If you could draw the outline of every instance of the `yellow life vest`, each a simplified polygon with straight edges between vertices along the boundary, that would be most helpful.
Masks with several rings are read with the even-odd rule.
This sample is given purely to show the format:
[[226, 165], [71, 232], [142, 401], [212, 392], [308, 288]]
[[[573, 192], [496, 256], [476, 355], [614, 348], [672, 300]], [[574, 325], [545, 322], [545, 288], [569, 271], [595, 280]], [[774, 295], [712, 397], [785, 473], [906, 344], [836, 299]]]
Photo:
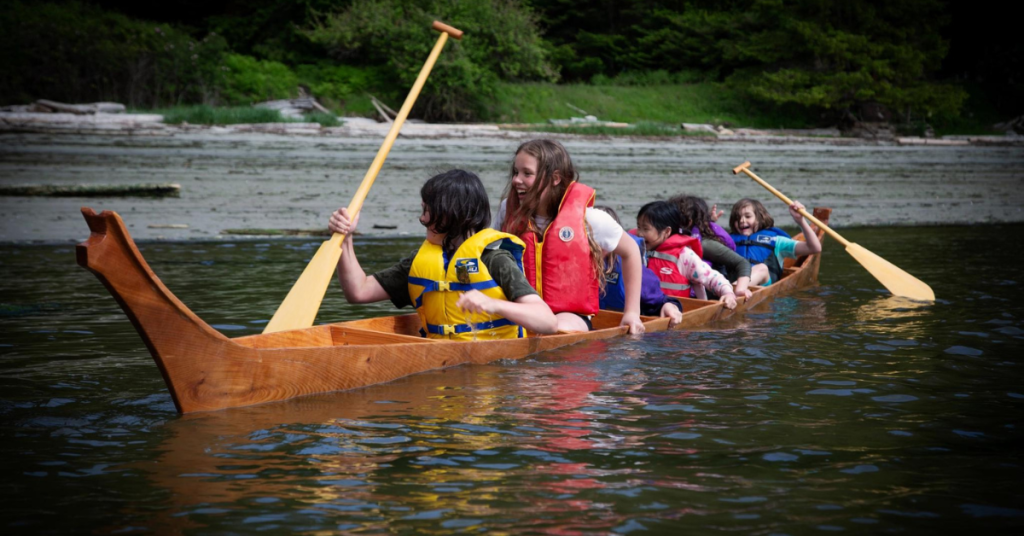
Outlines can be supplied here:
[[505, 300], [504, 292], [492, 278], [486, 266], [481, 259], [481, 255], [488, 245], [498, 242], [500, 248], [510, 251], [522, 270], [522, 255], [525, 245], [518, 237], [491, 229], [485, 229], [472, 236], [464, 242], [450, 259], [446, 258], [441, 247], [425, 240], [412, 263], [408, 279], [410, 297], [419, 315], [427, 338], [463, 340], [524, 337], [524, 329], [499, 315], [479, 313], [471, 316], [455, 306], [464, 291], [477, 290], [494, 299]]

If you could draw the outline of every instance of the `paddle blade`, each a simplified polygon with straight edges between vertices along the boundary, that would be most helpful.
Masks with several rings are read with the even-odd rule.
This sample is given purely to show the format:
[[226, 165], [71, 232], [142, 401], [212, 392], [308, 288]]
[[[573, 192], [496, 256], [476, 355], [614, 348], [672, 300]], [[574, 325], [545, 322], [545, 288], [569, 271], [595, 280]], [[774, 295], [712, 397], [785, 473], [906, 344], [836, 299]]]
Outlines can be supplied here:
[[263, 334], [296, 329], [307, 328], [312, 326], [341, 254], [340, 241], [336, 238], [344, 235], [336, 235], [330, 240], [323, 242], [265, 328]]
[[866, 269], [894, 295], [924, 301], [935, 301], [934, 292], [928, 285], [879, 256], [855, 243], [850, 243], [845, 250]]

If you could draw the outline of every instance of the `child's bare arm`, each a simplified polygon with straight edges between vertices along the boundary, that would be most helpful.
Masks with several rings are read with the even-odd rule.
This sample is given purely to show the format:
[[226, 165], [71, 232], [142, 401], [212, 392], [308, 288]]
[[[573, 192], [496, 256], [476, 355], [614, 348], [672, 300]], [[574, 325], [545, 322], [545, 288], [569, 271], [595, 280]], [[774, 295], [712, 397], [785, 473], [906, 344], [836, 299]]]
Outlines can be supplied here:
[[328, 225], [330, 232], [345, 234], [346, 236], [342, 244], [342, 253], [337, 266], [338, 279], [347, 299], [351, 303], [369, 303], [389, 299], [389, 295], [375, 278], [367, 276], [361, 267], [354, 251], [352, 240], [352, 234], [355, 230], [359, 220], [358, 213], [355, 218], [350, 220], [346, 207], [333, 212]]
[[821, 245], [820, 241], [810, 225], [800, 213], [801, 209], [806, 210], [805, 206], [798, 201], [795, 201], [789, 208], [790, 213], [794, 220], [800, 227], [804, 235], [804, 242], [799, 242], [796, 246], [794, 252], [797, 257], [813, 254], [821, 252]]
[[640, 318], [640, 298], [642, 282], [643, 267], [640, 253], [635, 241], [623, 232], [614, 252], [622, 258], [622, 275], [624, 283], [625, 297], [623, 315], [620, 325], [625, 325], [629, 327], [629, 333], [634, 334], [644, 333], [645, 328]]
[[463, 294], [455, 306], [470, 312], [481, 312], [499, 315], [516, 324], [534, 333], [549, 334], [557, 332], [557, 320], [550, 308], [537, 294], [531, 294], [519, 297], [514, 301], [500, 300], [489, 297], [478, 291], [474, 290]]

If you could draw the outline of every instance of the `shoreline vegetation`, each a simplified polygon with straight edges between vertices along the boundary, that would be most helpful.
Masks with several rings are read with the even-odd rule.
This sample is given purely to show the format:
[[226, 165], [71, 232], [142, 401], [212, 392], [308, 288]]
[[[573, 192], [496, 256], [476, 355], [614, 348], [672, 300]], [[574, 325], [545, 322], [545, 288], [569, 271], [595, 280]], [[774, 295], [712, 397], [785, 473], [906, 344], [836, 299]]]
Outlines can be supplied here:
[[[175, 125], [242, 125], [297, 122], [335, 128], [350, 117], [373, 118], [384, 107], [401, 103], [431, 44], [429, 22], [438, 15], [467, 34], [445, 50], [410, 116], [431, 123], [481, 123], [522, 126], [535, 131], [608, 136], [717, 136], [738, 129], [776, 130], [839, 129], [843, 135], [878, 138], [1024, 134], [1024, 84], [1018, 75], [1024, 48], [1010, 35], [992, 31], [992, 21], [982, 21], [961, 7], [929, 0], [902, 7], [865, 0], [826, 6], [816, 1], [707, 3], [627, 0], [603, 7], [575, 0], [546, 3], [527, 1], [428, 0], [412, 6], [399, 0], [334, 0], [304, 4], [286, 0], [253, 0], [244, 10], [213, 3], [185, 12], [171, 5], [133, 6], [106, 0], [31, 3], [15, 0], [0, 15], [0, 47], [16, 52], [0, 60], [0, 106], [51, 100], [69, 103], [111, 101]], [[291, 116], [253, 105], [272, 100], [314, 98], [321, 108], [316, 114]], [[714, 132], [679, 128], [683, 124], [710, 125]], [[983, 51], [977, 43], [979, 27], [989, 35]], [[999, 62], [977, 60], [998, 53]]]
[[[879, 145], [927, 145], [942, 146], [981, 145], [1024, 146], [1024, 136], [1009, 131], [1003, 134], [942, 134], [908, 135], [885, 123], [863, 124], [855, 130], [842, 131], [837, 128], [759, 128], [735, 127], [719, 118], [729, 116], [704, 113], [713, 123], [671, 123], [645, 120], [636, 122], [606, 121], [593, 116], [550, 119], [546, 122], [486, 123], [429, 123], [413, 119], [404, 125], [400, 135], [412, 138], [457, 138], [480, 137], [528, 138], [539, 133], [577, 137], [650, 139], [701, 142], [727, 142], [779, 144]], [[28, 133], [98, 135], [167, 136], [190, 133], [205, 133], [218, 135], [259, 134], [302, 136], [381, 137], [390, 129], [390, 122], [362, 116], [341, 116], [319, 111], [305, 114], [287, 115], [278, 110], [251, 106], [216, 107], [205, 105], [187, 105], [153, 110], [130, 110], [126, 113], [55, 113], [24, 110], [25, 106], [0, 111], [0, 133]], [[87, 107], [110, 103], [92, 103], [76, 106]], [[568, 103], [569, 108], [582, 110]], [[769, 124], [765, 120], [754, 124]]]

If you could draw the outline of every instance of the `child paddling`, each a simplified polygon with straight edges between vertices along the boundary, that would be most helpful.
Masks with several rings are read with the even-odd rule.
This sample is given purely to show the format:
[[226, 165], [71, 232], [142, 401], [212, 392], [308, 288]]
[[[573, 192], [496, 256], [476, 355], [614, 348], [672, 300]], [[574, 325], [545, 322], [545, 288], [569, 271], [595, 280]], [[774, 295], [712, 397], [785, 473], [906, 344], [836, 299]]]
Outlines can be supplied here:
[[743, 198], [733, 205], [729, 221], [733, 239], [737, 247], [737, 252], [752, 263], [750, 285], [769, 285], [781, 278], [783, 274], [783, 262], [785, 258], [795, 258], [821, 252], [821, 244], [815, 232], [811, 228], [799, 211], [806, 208], [798, 200], [789, 206], [790, 215], [800, 228], [806, 241], [794, 240], [784, 231], [776, 227], [773, 219], [763, 205], [758, 200]]
[[420, 315], [424, 336], [431, 338], [459, 339], [524, 337], [523, 328], [536, 333], [555, 333], [557, 324], [554, 314], [524, 278], [521, 261], [524, 245], [517, 237], [488, 228], [490, 221], [490, 206], [485, 189], [476, 174], [456, 169], [432, 177], [421, 188], [422, 210], [420, 221], [426, 228], [426, 238], [416, 254], [406, 257], [393, 266], [368, 277], [359, 265], [351, 238], [359, 218], [350, 219], [346, 207], [332, 213], [328, 226], [332, 232], [346, 235], [337, 269], [338, 279], [349, 303], [368, 303], [390, 299], [398, 309], [412, 304]]

